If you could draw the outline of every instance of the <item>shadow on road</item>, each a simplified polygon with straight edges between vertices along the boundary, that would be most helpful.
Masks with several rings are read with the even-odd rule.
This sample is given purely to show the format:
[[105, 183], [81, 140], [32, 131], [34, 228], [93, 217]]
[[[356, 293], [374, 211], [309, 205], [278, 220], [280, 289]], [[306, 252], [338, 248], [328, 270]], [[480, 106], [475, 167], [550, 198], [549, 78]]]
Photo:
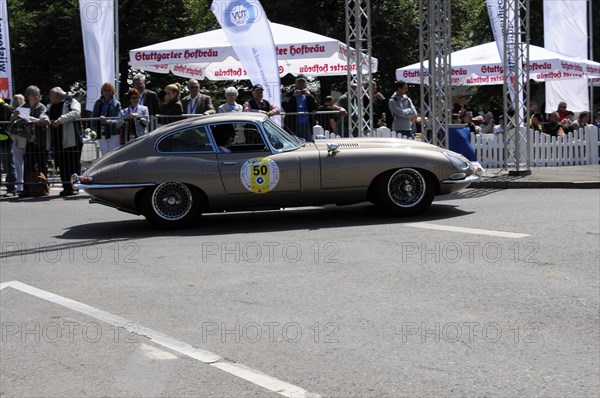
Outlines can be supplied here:
[[340, 207], [332, 206], [263, 211], [222, 213], [202, 215], [195, 226], [186, 229], [174, 230], [162, 230], [154, 228], [143, 219], [94, 223], [73, 226], [56, 239], [83, 240], [91, 241], [96, 244], [125, 239], [136, 239], [160, 236], [208, 236], [247, 233], [270, 232], [300, 230], [317, 230], [321, 229], [376, 225], [398, 224], [438, 220], [464, 216], [472, 213], [458, 209], [455, 205], [433, 204], [425, 213], [417, 217], [397, 218], [384, 215], [374, 205], [364, 204]]
[[[153, 238], [163, 236], [167, 237], [208, 236], [235, 234], [246, 234], [270, 232], [287, 232], [297, 230], [314, 230], [362, 226], [398, 224], [420, 222], [428, 222], [464, 216], [473, 213], [460, 210], [455, 205], [434, 203], [424, 214], [415, 217], [397, 218], [386, 216], [376, 206], [365, 203], [341, 207], [333, 206], [298, 208], [264, 211], [222, 213], [202, 215], [195, 226], [186, 229], [172, 230], [162, 230], [154, 228], [143, 217], [133, 220], [98, 222], [72, 226], [61, 235], [54, 236], [55, 241], [32, 247], [19, 246], [15, 244], [6, 246], [0, 254], [0, 259], [15, 258], [25, 258], [32, 255], [39, 256], [45, 253], [53, 253], [67, 252], [96, 245], [124, 242], [130, 242], [135, 239]], [[60, 239], [69, 240], [63, 244]]]

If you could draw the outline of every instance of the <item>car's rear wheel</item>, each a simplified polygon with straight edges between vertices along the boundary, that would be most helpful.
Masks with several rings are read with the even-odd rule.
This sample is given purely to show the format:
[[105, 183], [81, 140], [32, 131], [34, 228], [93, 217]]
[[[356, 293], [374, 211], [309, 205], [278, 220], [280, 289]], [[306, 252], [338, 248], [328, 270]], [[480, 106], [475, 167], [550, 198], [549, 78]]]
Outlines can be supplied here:
[[144, 214], [147, 220], [153, 225], [162, 228], [182, 228], [190, 225], [201, 213], [200, 196], [196, 193], [194, 189], [182, 183], [176, 182], [167, 182], [159, 185], [154, 188], [147, 191], [143, 200]]
[[411, 216], [419, 214], [426, 210], [432, 202], [435, 195], [435, 186], [434, 179], [427, 173], [418, 169], [408, 168], [403, 168], [396, 170], [390, 171], [380, 176], [376, 183], [375, 192], [377, 204], [381, 206], [385, 211], [397, 216]]

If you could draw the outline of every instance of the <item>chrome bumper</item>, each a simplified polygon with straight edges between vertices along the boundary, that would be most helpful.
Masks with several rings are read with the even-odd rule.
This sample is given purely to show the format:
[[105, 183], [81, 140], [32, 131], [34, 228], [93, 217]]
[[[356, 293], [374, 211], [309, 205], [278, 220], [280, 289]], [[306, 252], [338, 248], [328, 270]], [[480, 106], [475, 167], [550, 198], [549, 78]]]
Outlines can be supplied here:
[[472, 174], [467, 177], [463, 179], [447, 179], [440, 182], [443, 184], [469, 184], [474, 182], [478, 182], [481, 178], [481, 176], [485, 171], [483, 167], [477, 162], [470, 162], [473, 166], [474, 170]]
[[155, 183], [139, 183], [117, 184], [93, 184], [91, 177], [89, 182], [85, 183], [81, 181], [81, 177], [74, 173], [71, 177], [71, 184], [74, 190], [84, 189], [108, 189], [131, 188], [141, 188], [154, 186], [158, 185]]
[[458, 180], [454, 180], [450, 179], [444, 180], [441, 181], [441, 184], [469, 184], [474, 182], [478, 182], [481, 178], [478, 174], [473, 174], [463, 179]]

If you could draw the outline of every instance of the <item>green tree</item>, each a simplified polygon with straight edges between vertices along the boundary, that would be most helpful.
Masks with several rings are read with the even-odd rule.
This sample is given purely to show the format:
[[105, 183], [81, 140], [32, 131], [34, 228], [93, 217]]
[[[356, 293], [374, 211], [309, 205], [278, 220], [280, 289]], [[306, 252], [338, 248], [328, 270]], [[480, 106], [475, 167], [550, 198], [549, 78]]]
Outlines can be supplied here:
[[8, 4], [11, 33], [11, 46], [15, 92], [23, 92], [26, 87], [33, 84], [38, 85], [43, 92], [47, 92], [51, 87], [60, 86], [67, 89], [76, 81], [85, 79], [85, 70], [82, 39], [79, 18], [79, 9], [77, 0], [34, 2], [22, 0], [10, 0]]
[[[58, 85], [66, 89], [77, 83], [85, 85], [85, 69], [79, 12], [78, 0], [49, 0], [41, 3], [24, 0], [8, 0], [15, 89], [21, 93], [28, 84], [36, 84], [45, 92]], [[218, 22], [210, 10], [211, 0], [173, 0], [166, 2], [150, 0], [119, 0], [119, 29], [120, 91], [124, 92], [130, 84], [129, 50], [171, 39], [219, 28]], [[387, 97], [393, 90], [396, 68], [419, 61], [419, 34], [418, 17], [420, 12], [417, 0], [371, 0], [372, 55], [380, 60], [375, 78]], [[288, 2], [263, 0], [262, 4], [270, 20], [346, 41], [345, 0], [299, 0]], [[484, 0], [452, 0], [452, 51], [493, 40]], [[543, 2], [531, 0], [530, 4], [531, 22], [531, 44], [543, 46]], [[166, 84], [176, 81], [184, 84], [185, 80], [174, 75], [149, 74], [149, 87], [160, 91]], [[345, 92], [346, 76], [319, 78], [324, 96], [333, 88]], [[216, 82], [204, 81], [203, 85], [221, 101], [223, 88], [229, 85], [246, 86], [249, 82]], [[600, 39], [594, 41], [594, 59], [600, 59]], [[481, 98], [489, 97], [491, 88], [478, 88]], [[600, 26], [600, 12], [593, 15], [594, 27]], [[294, 83], [289, 75], [281, 81], [284, 86]]]

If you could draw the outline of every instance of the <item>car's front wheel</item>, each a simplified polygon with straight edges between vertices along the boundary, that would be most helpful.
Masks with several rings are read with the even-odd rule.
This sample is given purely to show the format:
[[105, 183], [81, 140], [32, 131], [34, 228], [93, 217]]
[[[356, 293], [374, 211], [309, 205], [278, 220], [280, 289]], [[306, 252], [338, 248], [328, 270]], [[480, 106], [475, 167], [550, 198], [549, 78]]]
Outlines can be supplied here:
[[396, 216], [411, 216], [419, 214], [426, 210], [432, 202], [435, 195], [435, 187], [434, 178], [427, 173], [417, 169], [409, 168], [395, 169], [380, 176], [376, 182], [375, 191], [377, 204], [381, 206], [385, 211]]
[[147, 190], [143, 199], [143, 213], [146, 218], [151, 224], [160, 228], [166, 228], [170, 229], [186, 227], [201, 214], [201, 209], [199, 195], [193, 189], [182, 183], [176, 182], [167, 182], [159, 185], [152, 189]]

